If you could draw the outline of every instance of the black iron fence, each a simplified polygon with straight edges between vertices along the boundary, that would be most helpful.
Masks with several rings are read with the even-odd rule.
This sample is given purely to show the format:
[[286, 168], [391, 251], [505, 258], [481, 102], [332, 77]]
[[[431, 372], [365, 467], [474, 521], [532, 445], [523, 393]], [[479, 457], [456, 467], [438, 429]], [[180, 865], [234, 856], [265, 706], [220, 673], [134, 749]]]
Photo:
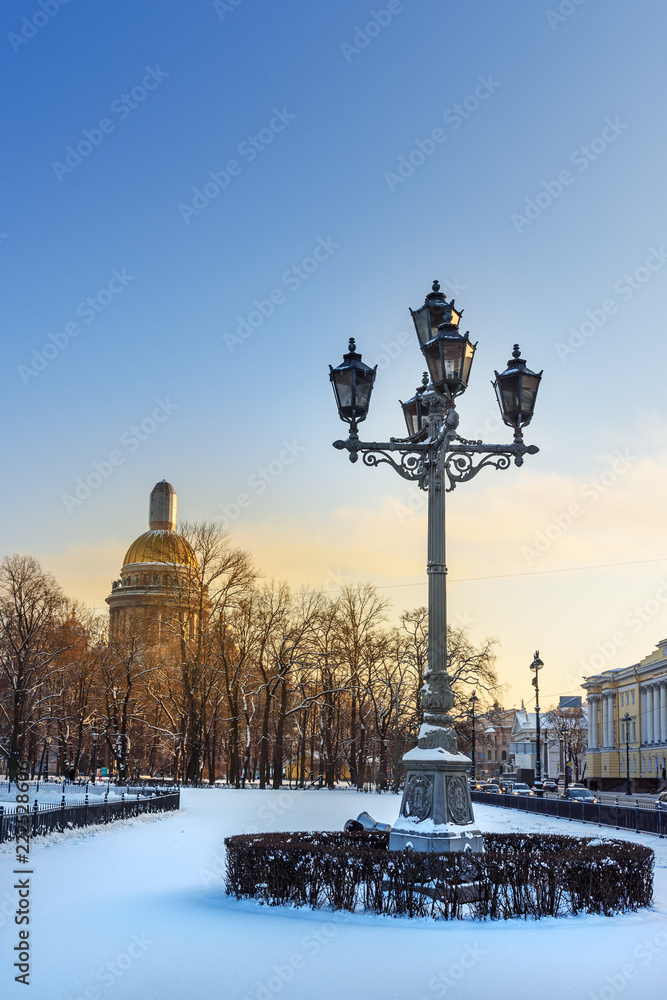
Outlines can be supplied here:
[[[36, 799], [30, 809], [30, 837], [52, 832], [85, 827], [97, 824], [103, 824], [144, 814], [176, 810], [180, 809], [180, 790], [163, 793], [157, 792], [149, 797], [121, 795], [121, 797], [91, 802], [86, 795], [84, 803], [68, 804], [63, 796], [60, 806], [52, 803], [40, 804]], [[0, 843], [15, 838], [18, 827], [24, 833], [28, 822], [25, 813], [6, 812], [4, 806], [0, 804]]]
[[553, 798], [472, 791], [471, 795], [473, 802], [504, 807], [531, 814], [560, 817], [568, 820], [648, 833], [662, 837], [667, 835], [667, 810], [659, 804], [649, 803], [645, 806], [637, 800], [633, 803], [619, 802], [618, 798], [613, 802], [585, 802], [574, 799]]

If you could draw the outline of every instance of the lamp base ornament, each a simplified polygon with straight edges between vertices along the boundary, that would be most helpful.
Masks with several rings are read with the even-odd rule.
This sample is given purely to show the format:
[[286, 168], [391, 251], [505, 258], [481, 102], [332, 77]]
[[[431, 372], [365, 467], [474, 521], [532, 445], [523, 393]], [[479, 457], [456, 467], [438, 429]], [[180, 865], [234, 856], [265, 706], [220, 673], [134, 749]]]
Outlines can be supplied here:
[[468, 853], [480, 853], [484, 850], [482, 836], [475, 824], [467, 775], [472, 763], [464, 754], [451, 750], [453, 733], [447, 729], [425, 724], [421, 727], [418, 746], [404, 755], [403, 760], [407, 773], [399, 817], [391, 829], [389, 845], [390, 850], [401, 850], [407, 848], [423, 852], [464, 851]]

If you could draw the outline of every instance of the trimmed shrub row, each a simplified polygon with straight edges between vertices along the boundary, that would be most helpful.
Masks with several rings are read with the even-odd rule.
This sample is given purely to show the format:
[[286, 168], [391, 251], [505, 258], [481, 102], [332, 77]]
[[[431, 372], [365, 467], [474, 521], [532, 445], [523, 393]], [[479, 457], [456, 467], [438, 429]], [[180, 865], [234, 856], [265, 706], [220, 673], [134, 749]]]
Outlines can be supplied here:
[[651, 848], [619, 840], [519, 833], [484, 835], [485, 854], [468, 855], [456, 852], [437, 854], [388, 850], [388, 833], [371, 832], [279, 833], [226, 837], [226, 892], [239, 898], [254, 898], [271, 905], [289, 905], [407, 916], [428, 916], [443, 919], [498, 919], [558, 916], [585, 913], [610, 915], [651, 905], [653, 889], [654, 854]]

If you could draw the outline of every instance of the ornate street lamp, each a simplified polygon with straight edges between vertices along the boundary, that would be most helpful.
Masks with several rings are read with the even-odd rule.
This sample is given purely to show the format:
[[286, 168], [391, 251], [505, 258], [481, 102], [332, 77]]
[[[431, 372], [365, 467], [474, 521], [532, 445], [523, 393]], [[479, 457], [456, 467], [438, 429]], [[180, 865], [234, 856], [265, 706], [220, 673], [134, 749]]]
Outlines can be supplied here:
[[540, 719], [539, 694], [539, 670], [543, 667], [543, 663], [539, 657], [539, 650], [534, 653], [534, 659], [530, 666], [531, 671], [535, 673], [532, 683], [535, 686], [536, 694], [535, 698], [536, 702], [536, 756], [535, 781], [541, 781], [542, 776], [541, 767], [541, 742]]
[[504, 423], [516, 431], [528, 425], [532, 419], [537, 393], [543, 372], [536, 373], [527, 368], [525, 360], [521, 358], [519, 345], [515, 343], [512, 357], [508, 362], [508, 368], [500, 374], [496, 371], [496, 378], [493, 384], [497, 397]]
[[421, 440], [426, 434], [428, 422], [428, 402], [423, 398], [429, 383], [429, 375], [425, 371], [422, 381], [422, 385], [416, 389], [415, 395], [406, 402], [399, 401], [403, 410], [409, 437], [415, 440]]
[[626, 762], [626, 790], [625, 794], [629, 796], [632, 794], [632, 784], [630, 776], [630, 755], [629, 751], [630, 739], [630, 724], [634, 716], [632, 716], [626, 711], [625, 715], [620, 721], [625, 724]]
[[[343, 362], [336, 369], [330, 366], [330, 380], [332, 384], [341, 420], [350, 424], [351, 436], [356, 436], [358, 425], [367, 415], [377, 367], [371, 368], [362, 361], [361, 354], [357, 353], [354, 339], [350, 337], [348, 353], [343, 355]], [[356, 455], [352, 460], [356, 461]]]
[[96, 770], [97, 748], [98, 735], [97, 732], [93, 732], [92, 735], [93, 750], [92, 757], [92, 783], [95, 784], [96, 782]]
[[445, 314], [458, 325], [463, 311], [458, 312], [454, 308], [454, 300], [448, 303], [445, 296], [440, 289], [439, 281], [435, 280], [431, 292], [427, 294], [424, 305], [418, 310], [410, 310], [421, 348], [434, 338], [440, 325], [445, 322]]
[[476, 693], [474, 690], [470, 698], [472, 726], [472, 744], [471, 748], [472, 764], [473, 764], [472, 773], [473, 781], [476, 781], [476, 746], [475, 715], [476, 706], [478, 699]]
[[564, 798], [569, 786], [568, 761], [568, 752], [569, 748], [568, 743], [568, 728], [562, 723], [555, 728], [562, 743], [563, 772], [564, 774], [564, 787], [563, 796]]
[[[362, 363], [353, 340], [341, 366], [329, 370], [341, 419], [350, 424], [349, 438], [333, 442], [335, 448], [348, 451], [350, 460], [356, 462], [361, 452], [364, 464], [373, 467], [387, 463], [400, 475], [428, 492], [428, 664], [420, 697], [425, 719], [420, 729], [418, 746], [402, 757], [407, 771], [399, 819], [391, 830], [390, 849], [402, 849], [409, 843], [416, 851], [483, 850], [481, 834], [476, 830], [466, 773], [471, 761], [459, 752], [450, 711], [454, 703], [447, 666], [446, 568], [445, 563], [445, 493], [474, 477], [483, 468], [505, 469], [523, 464], [525, 454], [535, 454], [539, 448], [523, 444], [522, 429], [532, 416], [536, 389], [530, 400], [527, 378], [530, 374], [520, 358], [515, 359], [514, 368], [495, 378], [503, 389], [504, 413], [515, 432], [512, 444], [489, 445], [459, 437], [455, 399], [466, 389], [476, 346], [457, 330], [462, 313], [440, 291], [436, 281], [423, 306], [412, 313], [419, 344], [427, 363], [432, 382], [403, 406], [409, 437], [382, 442], [361, 442], [356, 427], [367, 414], [375, 371]], [[512, 411], [510, 375], [519, 401]]]
[[444, 319], [432, 339], [425, 344], [420, 345], [428, 366], [434, 388], [451, 400], [464, 392], [467, 387], [473, 358], [477, 345], [470, 342], [468, 331], [463, 335], [459, 333], [458, 324], [461, 315], [449, 306], [444, 313]]

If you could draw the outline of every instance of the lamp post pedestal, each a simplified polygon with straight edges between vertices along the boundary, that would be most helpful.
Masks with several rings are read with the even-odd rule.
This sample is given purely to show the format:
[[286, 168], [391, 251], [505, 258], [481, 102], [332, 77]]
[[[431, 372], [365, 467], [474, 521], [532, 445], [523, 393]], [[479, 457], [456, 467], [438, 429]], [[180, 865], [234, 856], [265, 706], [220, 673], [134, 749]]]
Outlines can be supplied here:
[[484, 851], [482, 837], [475, 824], [467, 776], [471, 761], [466, 755], [438, 745], [438, 741], [446, 742], [447, 731], [425, 724], [421, 728], [418, 746], [404, 755], [403, 760], [407, 773], [399, 816], [391, 830], [389, 845], [390, 850], [401, 850], [407, 847], [424, 852], [464, 851], [476, 853]]

